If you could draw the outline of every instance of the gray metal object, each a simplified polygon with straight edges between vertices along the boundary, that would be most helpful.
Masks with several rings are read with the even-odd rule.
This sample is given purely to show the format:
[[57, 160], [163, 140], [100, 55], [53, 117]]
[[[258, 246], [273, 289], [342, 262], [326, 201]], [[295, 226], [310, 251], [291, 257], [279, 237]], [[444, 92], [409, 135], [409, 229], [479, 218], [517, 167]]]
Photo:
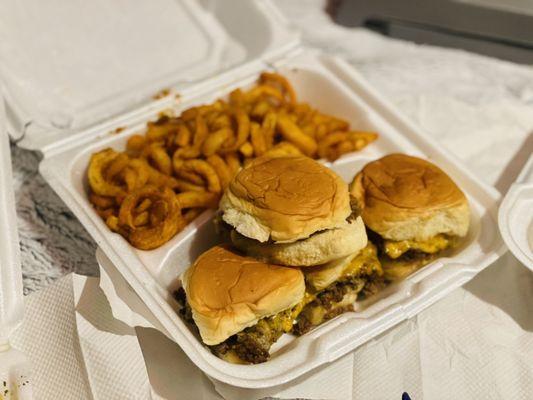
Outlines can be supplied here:
[[533, 63], [533, 0], [510, 0], [506, 1], [482, 0], [344, 0], [337, 8], [334, 17], [339, 24], [349, 26], [364, 26], [389, 36], [448, 47], [456, 47], [496, 57], [523, 63]]

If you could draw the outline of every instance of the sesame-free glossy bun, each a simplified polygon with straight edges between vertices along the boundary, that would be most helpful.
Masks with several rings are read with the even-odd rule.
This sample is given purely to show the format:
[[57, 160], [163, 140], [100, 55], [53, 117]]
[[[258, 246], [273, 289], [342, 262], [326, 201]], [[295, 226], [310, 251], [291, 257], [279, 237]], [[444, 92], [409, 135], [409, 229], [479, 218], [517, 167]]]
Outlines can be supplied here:
[[181, 277], [182, 282], [193, 317], [204, 343], [208, 345], [219, 344], [231, 336], [256, 323], [261, 318], [276, 314], [295, 305], [302, 300], [305, 290], [303, 273], [298, 269], [264, 263], [242, 255], [227, 246], [215, 246], [201, 255], [196, 261]]
[[464, 194], [448, 175], [435, 165], [423, 159], [401, 154], [392, 154], [369, 163], [356, 175], [350, 186], [350, 194], [362, 211], [362, 216], [366, 226], [386, 239], [397, 241], [410, 239], [425, 240], [441, 233], [461, 237], [467, 234], [470, 221], [470, 211], [467, 199]]
[[340, 227], [346, 223], [346, 219], [351, 212], [347, 185], [336, 173], [319, 163], [309, 158], [300, 156], [290, 157], [260, 157], [243, 169], [234, 177], [220, 203], [224, 221], [231, 225], [243, 236], [263, 242], [270, 240], [277, 242], [291, 242], [308, 237], [318, 231]]

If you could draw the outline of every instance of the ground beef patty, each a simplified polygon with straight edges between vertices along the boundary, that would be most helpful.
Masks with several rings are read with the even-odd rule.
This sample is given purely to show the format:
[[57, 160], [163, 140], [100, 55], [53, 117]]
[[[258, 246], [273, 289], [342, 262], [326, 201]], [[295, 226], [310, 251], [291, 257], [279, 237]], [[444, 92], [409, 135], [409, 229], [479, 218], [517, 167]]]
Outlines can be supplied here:
[[293, 329], [294, 334], [301, 335], [307, 332], [316, 326], [345, 312], [353, 311], [353, 300], [346, 304], [342, 304], [351, 297], [357, 299], [365, 298], [374, 294], [385, 287], [385, 280], [380, 276], [374, 274], [370, 276], [349, 277], [349, 279], [337, 282], [321, 292], [317, 294], [315, 299], [304, 307], [302, 311], [299, 315], [296, 323]]
[[[267, 361], [270, 355], [269, 350], [273, 343], [277, 341], [282, 334], [285, 333], [284, 325], [279, 321], [285, 317], [290, 318], [291, 311], [287, 310], [272, 317], [264, 318], [258, 321], [254, 326], [247, 328], [240, 332], [231, 336], [223, 342], [219, 344], [211, 346], [206, 346], [217, 356], [222, 358], [231, 351], [240, 358], [243, 362], [255, 364]], [[192, 317], [192, 311], [186, 300], [186, 293], [181, 287], [175, 294], [175, 298], [182, 307], [180, 313], [184, 319], [197, 330], [197, 328]]]

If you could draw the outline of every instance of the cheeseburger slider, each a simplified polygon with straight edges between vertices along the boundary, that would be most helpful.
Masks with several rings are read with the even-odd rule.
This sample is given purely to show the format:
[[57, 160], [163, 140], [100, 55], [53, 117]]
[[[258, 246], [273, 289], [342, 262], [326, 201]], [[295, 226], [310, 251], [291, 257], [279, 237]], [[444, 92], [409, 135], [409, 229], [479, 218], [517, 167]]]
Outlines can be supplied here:
[[301, 309], [305, 291], [304, 277], [300, 269], [267, 264], [241, 254], [226, 246], [215, 246], [201, 255], [191, 267], [181, 275], [182, 286], [176, 296], [183, 307], [182, 312], [186, 320], [197, 327], [202, 340], [214, 354], [228, 361], [236, 363], [259, 363], [268, 360], [270, 346], [284, 333], [292, 331], [294, 318]]
[[353, 304], [360, 294], [369, 295], [382, 286], [382, 272], [375, 247], [367, 241], [366, 231], [361, 217], [352, 212], [347, 184], [333, 171], [312, 159], [300, 156], [285, 157], [265, 157], [257, 159], [234, 177], [220, 203], [222, 218], [230, 227], [232, 244], [250, 256], [269, 263], [301, 267], [306, 279], [306, 295], [301, 305], [303, 309], [297, 319], [294, 332], [300, 334], [345, 311], [353, 310]]
[[236, 175], [230, 183], [220, 203], [220, 208], [223, 221], [231, 228], [231, 241], [239, 249], [249, 255], [266, 262], [298, 267], [320, 265], [354, 254], [366, 245], [366, 234], [362, 219], [352, 214], [347, 185], [336, 173], [312, 159], [302, 156], [262, 157], [255, 160]]
[[467, 235], [470, 219], [470, 209], [465, 195], [445, 172], [426, 160], [401, 154], [391, 154], [368, 164], [355, 177], [350, 186], [350, 194], [355, 208], [359, 208], [365, 224], [369, 231], [369, 237], [379, 248], [380, 258], [386, 277], [391, 280], [402, 278], [435, 258], [439, 253], [456, 245], [461, 237]]

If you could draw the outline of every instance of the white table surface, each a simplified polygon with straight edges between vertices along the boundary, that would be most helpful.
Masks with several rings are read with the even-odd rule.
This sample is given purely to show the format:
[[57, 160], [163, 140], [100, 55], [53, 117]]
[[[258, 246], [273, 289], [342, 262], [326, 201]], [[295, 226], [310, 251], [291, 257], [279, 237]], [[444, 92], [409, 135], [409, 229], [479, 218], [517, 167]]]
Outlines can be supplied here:
[[[334, 25], [322, 10], [324, 5], [318, 0], [289, 1], [277, 0], [277, 4], [302, 33], [304, 43], [343, 57], [353, 65], [383, 94], [422, 128], [424, 132], [463, 160], [479, 178], [505, 192], [533, 150], [533, 68], [492, 59], [461, 51], [422, 46], [386, 38], [361, 29], [347, 29]], [[468, 283], [424, 312], [424, 324], [435, 324], [446, 333], [446, 339], [461, 347], [473, 348], [482, 344], [490, 350], [478, 358], [462, 355], [473, 362], [463, 364], [459, 369], [447, 368], [439, 378], [445, 386], [492, 378], [481, 368], [490, 364], [493, 349], [518, 341], [523, 362], [533, 365], [533, 274], [508, 254]], [[94, 253], [97, 246], [64, 204], [38, 174], [39, 155], [12, 146], [19, 229], [21, 241], [25, 294], [38, 290], [70, 271], [93, 275], [98, 273]], [[355, 355], [361, 367], [358, 391], [365, 392], [365, 385], [376, 385], [376, 380], [386, 379], [399, 380], [411, 393], [428, 395], [438, 393], [434, 387], [437, 377], [424, 376], [423, 365], [406, 365], [406, 353], [420, 350], [420, 343], [426, 339], [417, 317], [398, 326], [381, 338], [356, 351]], [[506, 328], [507, 341], [491, 341], [491, 337], [464, 337], [464, 332], [454, 330], [455, 325], [467, 323], [471, 312], [494, 314], [507, 318], [512, 331]], [[385, 364], [379, 362], [382, 343], [395, 337], [404, 337], [406, 347], [386, 356]], [[524, 382], [510, 372], [506, 382], [498, 382], [497, 389], [509, 386], [510, 399], [516, 386], [533, 393], [533, 383]], [[464, 305], [457, 311], [456, 318], [439, 320], [427, 316], [447, 315], [450, 308], [459, 303]], [[487, 393], [486, 398], [504, 398], [504, 393]], [[384, 365], [392, 366], [388, 372], [380, 370]], [[464, 301], [468, 297], [469, 310], [465, 310]], [[488, 319], [485, 329], [494, 329]], [[486, 394], [482, 389], [471, 393]], [[453, 398], [453, 388], [448, 394]]]

